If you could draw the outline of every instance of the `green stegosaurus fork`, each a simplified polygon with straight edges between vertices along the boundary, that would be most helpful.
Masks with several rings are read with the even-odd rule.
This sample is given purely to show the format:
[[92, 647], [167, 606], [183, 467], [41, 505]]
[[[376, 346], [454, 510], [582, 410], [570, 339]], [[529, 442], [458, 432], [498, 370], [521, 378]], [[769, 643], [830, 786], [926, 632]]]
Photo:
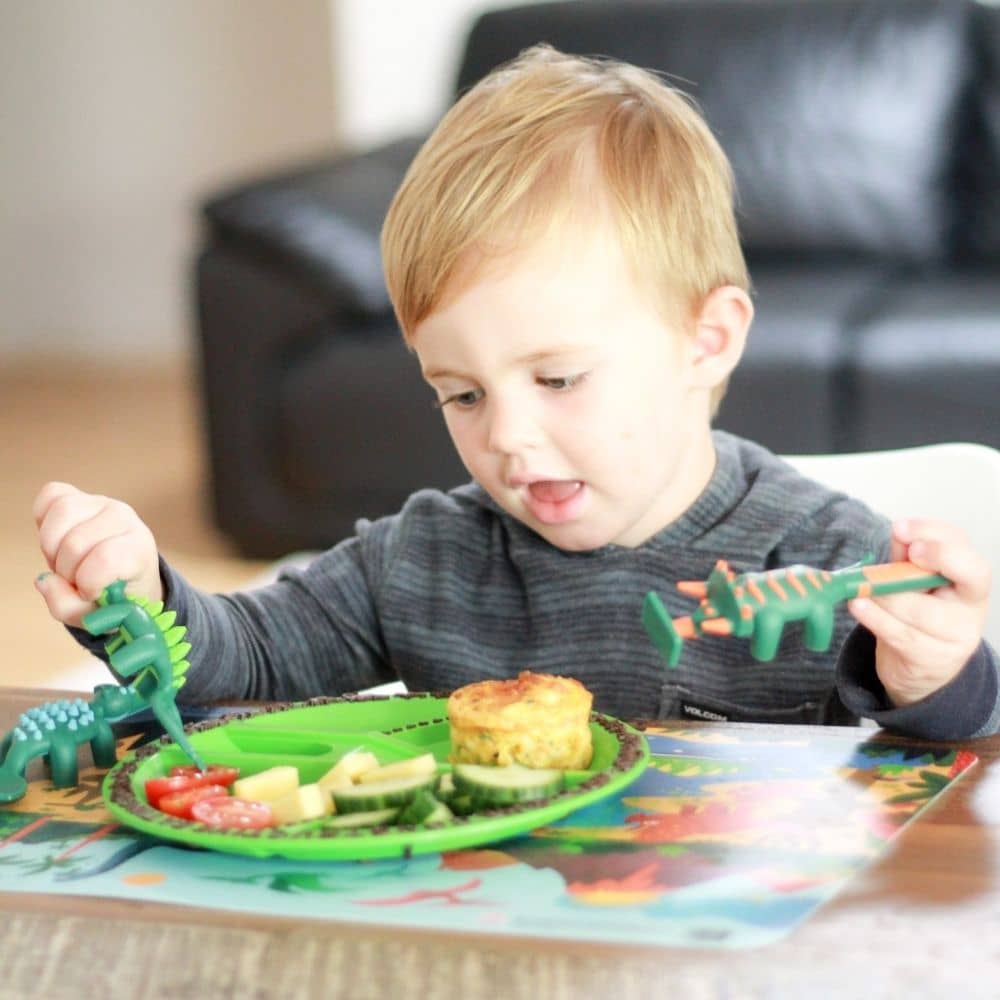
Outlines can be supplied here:
[[112, 669], [130, 681], [124, 685], [98, 684], [89, 703], [81, 699], [49, 701], [23, 713], [15, 726], [0, 742], [0, 803], [17, 801], [27, 792], [26, 768], [31, 759], [46, 757], [55, 788], [71, 787], [78, 782], [78, 748], [89, 741], [96, 766], [109, 768], [115, 761], [115, 740], [110, 724], [149, 707], [166, 732], [202, 771], [205, 766], [185, 736], [175, 700], [189, 664], [186, 657], [191, 647], [184, 639], [186, 627], [175, 625], [175, 612], [164, 612], [162, 604], [125, 596], [125, 582], [120, 580], [107, 587], [99, 599], [97, 608], [85, 616], [82, 624], [91, 635], [113, 634], [105, 647]]

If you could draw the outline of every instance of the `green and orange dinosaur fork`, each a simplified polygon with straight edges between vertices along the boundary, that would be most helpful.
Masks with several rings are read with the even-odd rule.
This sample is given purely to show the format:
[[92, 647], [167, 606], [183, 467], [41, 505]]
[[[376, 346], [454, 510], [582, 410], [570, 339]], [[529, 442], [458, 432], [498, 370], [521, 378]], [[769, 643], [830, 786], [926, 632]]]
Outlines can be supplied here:
[[718, 562], [706, 581], [681, 581], [676, 585], [683, 594], [700, 599], [697, 609], [689, 616], [671, 619], [656, 592], [646, 594], [641, 619], [652, 641], [670, 667], [677, 667], [685, 639], [694, 639], [707, 635], [751, 637], [751, 655], [760, 662], [773, 660], [785, 626], [792, 621], [804, 621], [804, 645], [812, 651], [828, 650], [833, 638], [835, 605], [855, 597], [918, 590], [928, 590], [950, 584], [949, 580], [906, 561], [872, 564], [871, 556], [857, 564], [833, 572], [800, 565], [769, 571], [735, 574], [724, 560]]

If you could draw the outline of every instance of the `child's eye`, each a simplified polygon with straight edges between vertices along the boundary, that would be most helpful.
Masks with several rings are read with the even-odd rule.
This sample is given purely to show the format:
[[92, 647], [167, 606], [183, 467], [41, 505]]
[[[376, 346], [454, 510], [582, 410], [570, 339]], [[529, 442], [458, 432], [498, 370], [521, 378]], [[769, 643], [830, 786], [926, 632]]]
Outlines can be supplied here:
[[574, 387], [583, 381], [586, 377], [586, 372], [572, 375], [559, 377], [541, 377], [537, 380], [540, 384], [554, 391], [566, 391]]
[[450, 404], [453, 404], [459, 408], [464, 409], [473, 407], [484, 395], [483, 390], [479, 389], [472, 389], [450, 395], [443, 399], [433, 402], [436, 408], [441, 409]]

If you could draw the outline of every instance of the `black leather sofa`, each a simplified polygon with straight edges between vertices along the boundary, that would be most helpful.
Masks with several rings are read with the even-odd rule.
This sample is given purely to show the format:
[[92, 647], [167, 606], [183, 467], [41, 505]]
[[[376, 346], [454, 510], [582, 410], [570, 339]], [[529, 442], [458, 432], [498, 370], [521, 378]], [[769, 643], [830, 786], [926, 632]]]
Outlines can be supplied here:
[[[455, 93], [531, 43], [546, 41], [565, 51], [609, 55], [667, 72], [696, 99], [733, 161], [739, 193], [741, 229], [755, 287], [757, 316], [744, 359], [717, 422], [785, 453], [869, 450], [946, 440], [972, 440], [1000, 447], [1000, 8], [957, 0], [712, 0], [669, 2], [577, 0], [490, 11], [470, 28]], [[214, 195], [203, 205], [204, 244], [197, 260], [194, 286], [214, 507], [219, 525], [249, 554], [268, 555], [331, 543], [350, 532], [355, 518], [392, 512], [415, 487], [455, 485], [466, 478], [396, 327], [381, 277], [378, 238], [383, 213], [421, 137], [310, 163]]]

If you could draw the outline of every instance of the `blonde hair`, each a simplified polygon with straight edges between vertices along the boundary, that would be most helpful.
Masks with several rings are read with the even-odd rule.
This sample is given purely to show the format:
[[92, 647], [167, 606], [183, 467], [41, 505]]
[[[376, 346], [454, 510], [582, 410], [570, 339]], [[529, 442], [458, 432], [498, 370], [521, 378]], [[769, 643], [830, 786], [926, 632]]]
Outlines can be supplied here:
[[646, 70], [610, 60], [570, 56], [539, 44], [482, 79], [449, 110], [413, 160], [389, 208], [382, 231], [382, 256], [388, 291], [405, 338], [411, 343], [416, 326], [441, 304], [454, 276], [471, 259], [499, 255], [504, 238], [524, 241], [560, 214], [593, 212], [594, 201], [585, 184], [595, 172], [629, 264], [666, 310], [690, 320], [708, 293], [724, 284], [750, 289], [733, 210], [733, 179], [728, 160], [699, 113], [685, 95]]

